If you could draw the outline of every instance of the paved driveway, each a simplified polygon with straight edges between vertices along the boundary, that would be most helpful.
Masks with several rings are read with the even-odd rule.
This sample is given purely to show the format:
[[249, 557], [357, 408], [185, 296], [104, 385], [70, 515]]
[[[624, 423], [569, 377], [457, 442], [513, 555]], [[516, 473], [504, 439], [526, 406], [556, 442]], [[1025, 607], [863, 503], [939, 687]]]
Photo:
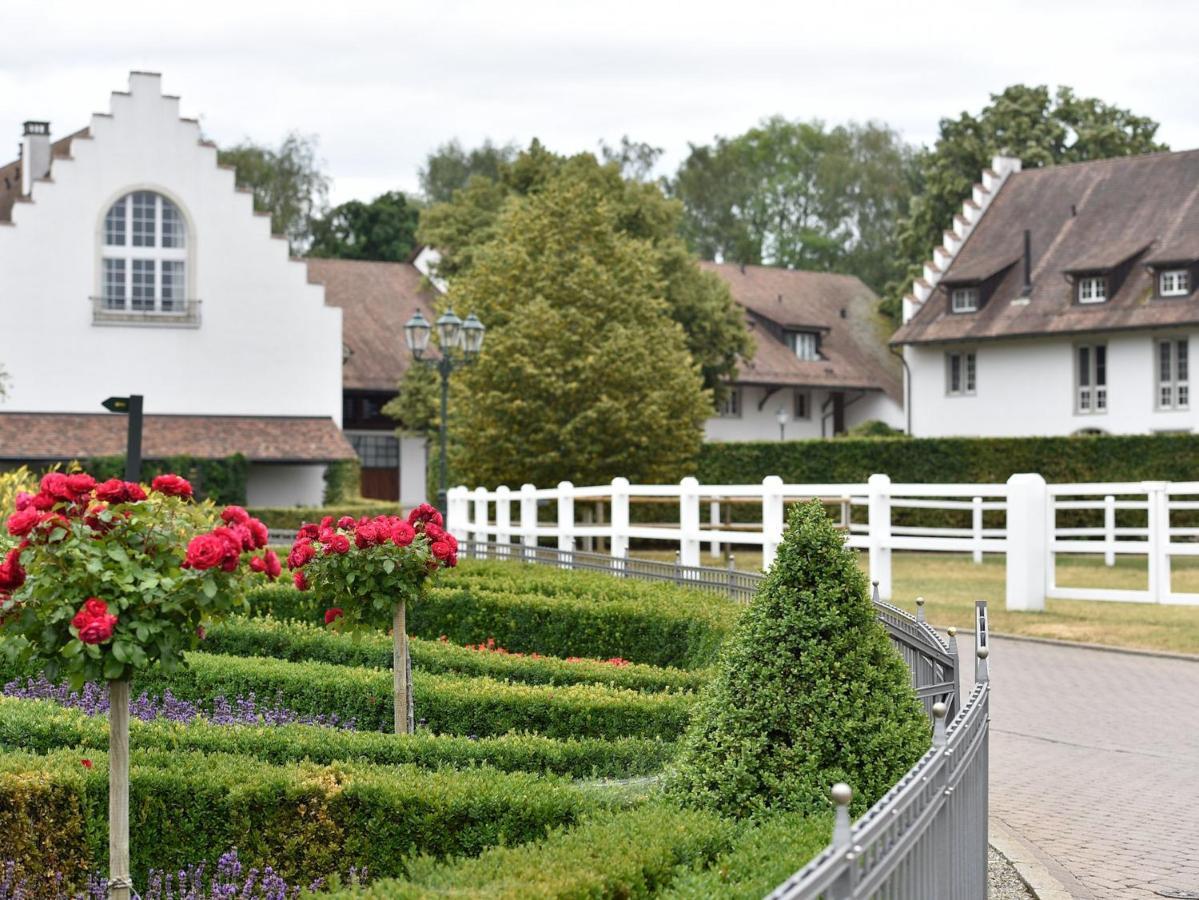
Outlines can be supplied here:
[[[1155, 898], [1159, 889], [1170, 887], [1199, 891], [1199, 663], [1016, 641], [995, 638], [992, 652], [991, 813], [1025, 841], [1034, 855], [1078, 898]], [[961, 636], [961, 647], [970, 647], [970, 635]]]

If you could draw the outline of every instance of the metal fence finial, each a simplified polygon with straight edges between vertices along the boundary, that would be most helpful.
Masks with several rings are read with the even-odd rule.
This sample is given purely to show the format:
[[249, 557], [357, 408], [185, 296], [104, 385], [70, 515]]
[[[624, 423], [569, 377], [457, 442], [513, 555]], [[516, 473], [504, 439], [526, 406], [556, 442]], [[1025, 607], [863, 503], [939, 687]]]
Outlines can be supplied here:
[[932, 711], [934, 718], [934, 728], [932, 742], [934, 748], [940, 748], [945, 746], [947, 742], [945, 720], [947, 712], [947, 707], [945, 703], [938, 701], [932, 705]]
[[915, 602], [917, 607], [916, 614], [916, 620], [921, 623], [926, 622], [924, 610], [925, 599], [921, 596], [916, 598]]
[[839, 851], [848, 851], [852, 845], [851, 827], [849, 813], [849, 805], [852, 799], [853, 793], [849, 785], [843, 782], [838, 782], [831, 787], [830, 795], [836, 806], [832, 845]]
[[948, 639], [947, 641], [949, 653], [956, 655], [957, 653], [957, 645], [956, 641], [957, 629], [955, 626], [950, 626], [947, 630]]
[[975, 678], [975, 682], [989, 682], [989, 664], [988, 660], [989, 654], [989, 648], [986, 646], [979, 646], [976, 651], [977, 661], [976, 665]]
[[879, 587], [879, 582], [875, 579], [872, 583], [872, 599], [873, 603], [877, 604], [880, 602]]

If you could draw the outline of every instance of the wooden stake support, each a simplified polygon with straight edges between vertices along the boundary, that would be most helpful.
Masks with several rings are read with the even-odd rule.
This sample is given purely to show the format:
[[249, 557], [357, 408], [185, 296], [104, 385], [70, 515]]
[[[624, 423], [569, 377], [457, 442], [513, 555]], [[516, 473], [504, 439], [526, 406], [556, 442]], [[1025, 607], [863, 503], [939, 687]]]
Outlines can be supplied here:
[[412, 723], [409, 711], [410, 703], [410, 672], [408, 664], [408, 644], [406, 632], [406, 617], [405, 602], [396, 603], [393, 622], [393, 642], [394, 730], [396, 734], [412, 734]]
[[109, 722], [110, 726], [109, 749], [109, 868], [108, 887], [110, 900], [130, 900], [131, 884], [129, 869], [129, 732], [129, 680], [109, 681]]

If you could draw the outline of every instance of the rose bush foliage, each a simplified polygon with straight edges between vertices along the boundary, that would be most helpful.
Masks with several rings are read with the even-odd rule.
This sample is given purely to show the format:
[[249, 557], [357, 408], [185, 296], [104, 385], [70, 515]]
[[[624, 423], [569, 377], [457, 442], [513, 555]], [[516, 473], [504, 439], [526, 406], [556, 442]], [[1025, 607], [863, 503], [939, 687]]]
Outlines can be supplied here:
[[329, 607], [324, 616], [326, 625], [339, 629], [352, 629], [360, 625], [387, 629], [392, 623], [396, 603], [416, 601], [428, 576], [440, 569], [457, 566], [458, 541], [444, 529], [443, 515], [426, 503], [413, 509], [406, 519], [396, 516], [324, 518], [320, 523], [306, 523], [301, 526], [287, 559], [297, 588], [314, 591]]
[[279, 558], [266, 548], [268, 529], [238, 506], [229, 506], [219, 513], [210, 503], [195, 503], [190, 483], [175, 474], [156, 477], [148, 491], [142, 485], [113, 479], [99, 484], [90, 474], [51, 472], [41, 480], [39, 493], [18, 493], [14, 511], [8, 518], [0, 574], [0, 637], [5, 655], [38, 660], [51, 681], [65, 676], [77, 688], [86, 681], [126, 679], [158, 662], [170, 670], [183, 664], [183, 652], [198, 647], [206, 624], [242, 606], [250, 570], [241, 564], [253, 553], [251, 568], [270, 577], [280, 574]]

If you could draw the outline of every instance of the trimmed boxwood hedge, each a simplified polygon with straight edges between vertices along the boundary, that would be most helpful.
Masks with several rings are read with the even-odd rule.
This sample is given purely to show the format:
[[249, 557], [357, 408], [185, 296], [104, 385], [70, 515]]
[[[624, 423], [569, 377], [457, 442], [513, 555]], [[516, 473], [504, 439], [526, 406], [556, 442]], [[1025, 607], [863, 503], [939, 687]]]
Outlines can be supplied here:
[[[199, 720], [184, 724], [166, 720], [142, 721], [135, 719], [130, 722], [132, 745], [137, 748], [236, 753], [279, 765], [307, 760], [324, 764], [350, 760], [383, 765], [415, 764], [426, 768], [488, 766], [503, 771], [519, 771], [562, 775], [578, 778], [622, 778], [650, 775], [661, 769], [675, 751], [675, 744], [652, 738], [575, 738], [556, 740], [539, 735], [511, 733], [496, 737], [474, 738], [420, 732], [402, 739], [378, 732], [356, 732], [299, 724], [278, 726], [218, 725]], [[108, 745], [108, 720], [46, 701], [31, 701], [0, 697], [0, 749], [42, 752], [73, 746], [106, 749]]]
[[650, 804], [632, 811], [594, 815], [569, 830], [555, 830], [539, 842], [513, 847], [493, 848], [477, 858], [443, 863], [426, 857], [412, 862], [408, 877], [402, 880], [382, 880], [335, 894], [335, 898], [371, 900], [444, 897], [471, 898], [645, 898], [666, 884], [684, 867], [700, 866], [731, 845], [737, 826], [711, 812], [684, 809], [664, 804]]
[[[412, 638], [409, 645], [414, 668], [424, 671], [488, 677], [534, 684], [558, 685], [577, 684], [603, 684], [640, 691], [695, 690], [705, 683], [709, 674], [703, 670], [685, 670], [636, 664], [617, 665], [604, 661], [581, 659], [569, 662], [560, 657], [532, 657], [476, 650], [446, 642]], [[340, 634], [305, 622], [236, 618], [209, 628], [204, 644], [205, 652], [242, 656], [263, 656], [296, 661], [319, 661], [333, 664], [391, 668], [393, 651], [391, 638], [382, 634]]]
[[372, 500], [345, 500], [317, 507], [253, 507], [247, 511], [265, 523], [269, 528], [281, 530], [296, 530], [305, 522], [319, 522], [324, 516], [332, 516], [336, 519], [348, 515], [357, 519], [363, 516], [392, 515], [399, 515], [402, 509], [398, 503]]
[[[343, 763], [328, 767], [307, 763], [273, 766], [244, 756], [136, 750], [131, 751], [130, 790], [131, 866], [135, 880], [145, 879], [149, 867], [169, 869], [200, 861], [215, 862], [220, 853], [235, 846], [246, 865], [270, 865], [283, 877], [293, 881], [364, 865], [375, 876], [401, 875], [414, 855], [473, 856], [494, 845], [537, 840], [548, 827], [569, 824], [609, 803], [558, 778], [485, 769], [429, 771], [410, 766], [382, 767]], [[0, 754], [0, 834], [4, 834], [4, 854], [33, 878], [56, 870], [76, 885], [85, 870], [102, 870], [107, 850], [107, 761], [105, 751], [72, 749], [41, 755], [17, 753]]]
[[[455, 644], [479, 643], [490, 637], [510, 651], [557, 656], [622, 657], [633, 662], [690, 669], [710, 665], [737, 618], [741, 608], [724, 597], [670, 585], [618, 579], [603, 573], [573, 572], [510, 562], [464, 562], [458, 569], [444, 575], [424, 598], [408, 606], [408, 633], [434, 641], [442, 634]], [[316, 623], [322, 620], [324, 609], [314, 595], [275, 585], [251, 591], [248, 598], [255, 613]]]
[[[414, 671], [413, 688], [418, 718], [434, 733], [483, 736], [528, 731], [554, 738], [587, 737], [610, 738], [627, 736], [677, 738], [685, 728], [695, 695], [665, 692], [649, 694], [597, 685], [542, 686], [503, 682], [489, 678], [427, 673]], [[319, 663], [188, 653], [187, 667], [169, 673], [159, 667], [142, 672], [132, 684], [132, 693], [160, 696], [167, 690], [180, 699], [207, 703], [221, 694], [230, 699], [253, 694], [261, 701], [277, 700], [285, 707], [301, 715], [332, 715], [354, 720], [359, 730], [390, 731], [393, 726], [391, 671]], [[0, 675], [5, 681], [31, 672], [0, 663]]]

